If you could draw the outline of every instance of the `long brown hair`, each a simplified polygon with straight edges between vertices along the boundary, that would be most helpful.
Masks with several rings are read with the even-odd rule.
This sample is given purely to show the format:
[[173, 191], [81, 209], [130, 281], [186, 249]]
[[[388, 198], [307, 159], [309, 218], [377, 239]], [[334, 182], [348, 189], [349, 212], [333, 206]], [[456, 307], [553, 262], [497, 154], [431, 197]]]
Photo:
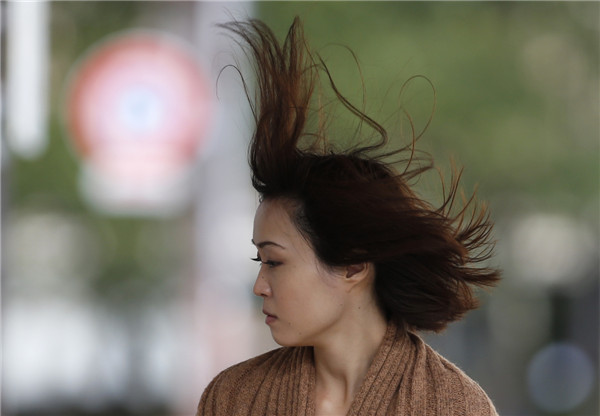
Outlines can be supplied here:
[[[472, 289], [478, 286], [493, 286], [499, 279], [499, 271], [482, 265], [491, 255], [491, 223], [485, 207], [477, 206], [473, 196], [458, 207], [460, 174], [454, 175], [441, 206], [436, 208], [416, 195], [408, 185], [409, 181], [433, 167], [426, 159], [415, 158], [414, 140], [405, 147], [390, 151], [384, 150], [389, 141], [386, 129], [346, 99], [338, 90], [327, 67], [318, 54], [311, 53], [304, 37], [301, 22], [296, 17], [281, 45], [269, 27], [259, 20], [234, 21], [221, 26], [233, 34], [253, 63], [257, 78], [256, 95], [250, 102], [257, 124], [250, 146], [249, 161], [252, 171], [252, 183], [262, 199], [281, 199], [287, 203], [291, 217], [323, 263], [332, 267], [369, 262], [375, 265], [375, 292], [378, 303], [388, 318], [407, 328], [438, 331], [479, 305]], [[319, 78], [323, 76], [337, 98], [351, 113], [377, 133], [379, 139], [343, 150], [333, 150], [326, 123], [318, 120], [310, 132], [307, 127], [310, 117], [324, 118], [322, 108], [311, 107], [313, 94], [321, 85]], [[393, 154], [405, 162], [402, 170], [385, 161]]]

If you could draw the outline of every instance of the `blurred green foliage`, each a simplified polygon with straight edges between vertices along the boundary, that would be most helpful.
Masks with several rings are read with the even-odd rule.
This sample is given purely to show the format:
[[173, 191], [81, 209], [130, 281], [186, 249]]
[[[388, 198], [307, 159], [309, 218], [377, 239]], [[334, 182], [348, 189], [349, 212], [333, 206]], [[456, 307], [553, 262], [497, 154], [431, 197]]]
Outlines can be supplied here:
[[[599, 3], [540, 2], [260, 2], [257, 13], [283, 37], [295, 14], [303, 18], [306, 34], [314, 48], [324, 56], [341, 90], [357, 103], [361, 100], [358, 89], [361, 80], [349, 54], [335, 44], [346, 45], [356, 53], [364, 73], [367, 92], [367, 105], [384, 100], [382, 108], [370, 107], [372, 117], [384, 121], [403, 105], [409, 110], [418, 126], [424, 125], [431, 108], [431, 91], [425, 83], [420, 83], [407, 95], [398, 99], [399, 85], [413, 75], [422, 75], [431, 80], [437, 92], [437, 107], [432, 124], [418, 147], [431, 151], [442, 166], [451, 155], [466, 167], [465, 176], [467, 189], [479, 182], [482, 195], [489, 197], [503, 193], [525, 194], [540, 201], [549, 201], [577, 211], [582, 204], [594, 204], [598, 197], [598, 19]], [[553, 201], [557, 192], [569, 194], [569, 201]]]

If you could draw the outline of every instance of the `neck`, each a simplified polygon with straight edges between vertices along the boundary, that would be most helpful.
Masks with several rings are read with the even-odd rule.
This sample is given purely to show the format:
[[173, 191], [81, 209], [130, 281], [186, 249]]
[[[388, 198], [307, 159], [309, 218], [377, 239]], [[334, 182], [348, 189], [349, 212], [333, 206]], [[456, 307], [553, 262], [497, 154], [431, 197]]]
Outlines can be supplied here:
[[336, 403], [338, 407], [342, 402], [346, 411], [360, 388], [387, 330], [387, 323], [384, 317], [377, 311], [371, 314], [365, 314], [364, 311], [357, 316], [347, 322], [351, 322], [325, 343], [314, 346], [314, 354], [316, 374], [316, 399], [325, 405]]

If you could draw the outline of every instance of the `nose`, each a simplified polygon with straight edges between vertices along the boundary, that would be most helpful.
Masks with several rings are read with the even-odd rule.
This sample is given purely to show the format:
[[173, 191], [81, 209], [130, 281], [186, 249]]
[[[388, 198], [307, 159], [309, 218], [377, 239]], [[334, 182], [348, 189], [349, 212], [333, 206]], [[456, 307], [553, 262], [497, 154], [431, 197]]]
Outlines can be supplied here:
[[267, 281], [266, 279], [260, 271], [253, 287], [253, 292], [256, 296], [265, 297], [270, 296], [272, 292], [270, 286]]

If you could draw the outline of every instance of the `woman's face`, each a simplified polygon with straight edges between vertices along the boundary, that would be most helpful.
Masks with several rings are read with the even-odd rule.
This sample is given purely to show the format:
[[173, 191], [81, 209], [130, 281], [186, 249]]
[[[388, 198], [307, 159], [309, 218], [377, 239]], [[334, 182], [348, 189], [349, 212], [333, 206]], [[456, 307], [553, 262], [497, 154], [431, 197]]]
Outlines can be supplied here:
[[257, 210], [254, 222], [253, 242], [258, 250], [258, 258], [261, 262], [253, 292], [263, 298], [263, 312], [267, 315], [266, 322], [269, 326], [274, 340], [279, 344], [285, 346], [317, 345], [327, 343], [327, 339], [341, 328], [346, 301], [342, 271], [332, 270], [319, 262], [313, 250], [294, 225], [281, 201], [275, 200], [264, 200]]

